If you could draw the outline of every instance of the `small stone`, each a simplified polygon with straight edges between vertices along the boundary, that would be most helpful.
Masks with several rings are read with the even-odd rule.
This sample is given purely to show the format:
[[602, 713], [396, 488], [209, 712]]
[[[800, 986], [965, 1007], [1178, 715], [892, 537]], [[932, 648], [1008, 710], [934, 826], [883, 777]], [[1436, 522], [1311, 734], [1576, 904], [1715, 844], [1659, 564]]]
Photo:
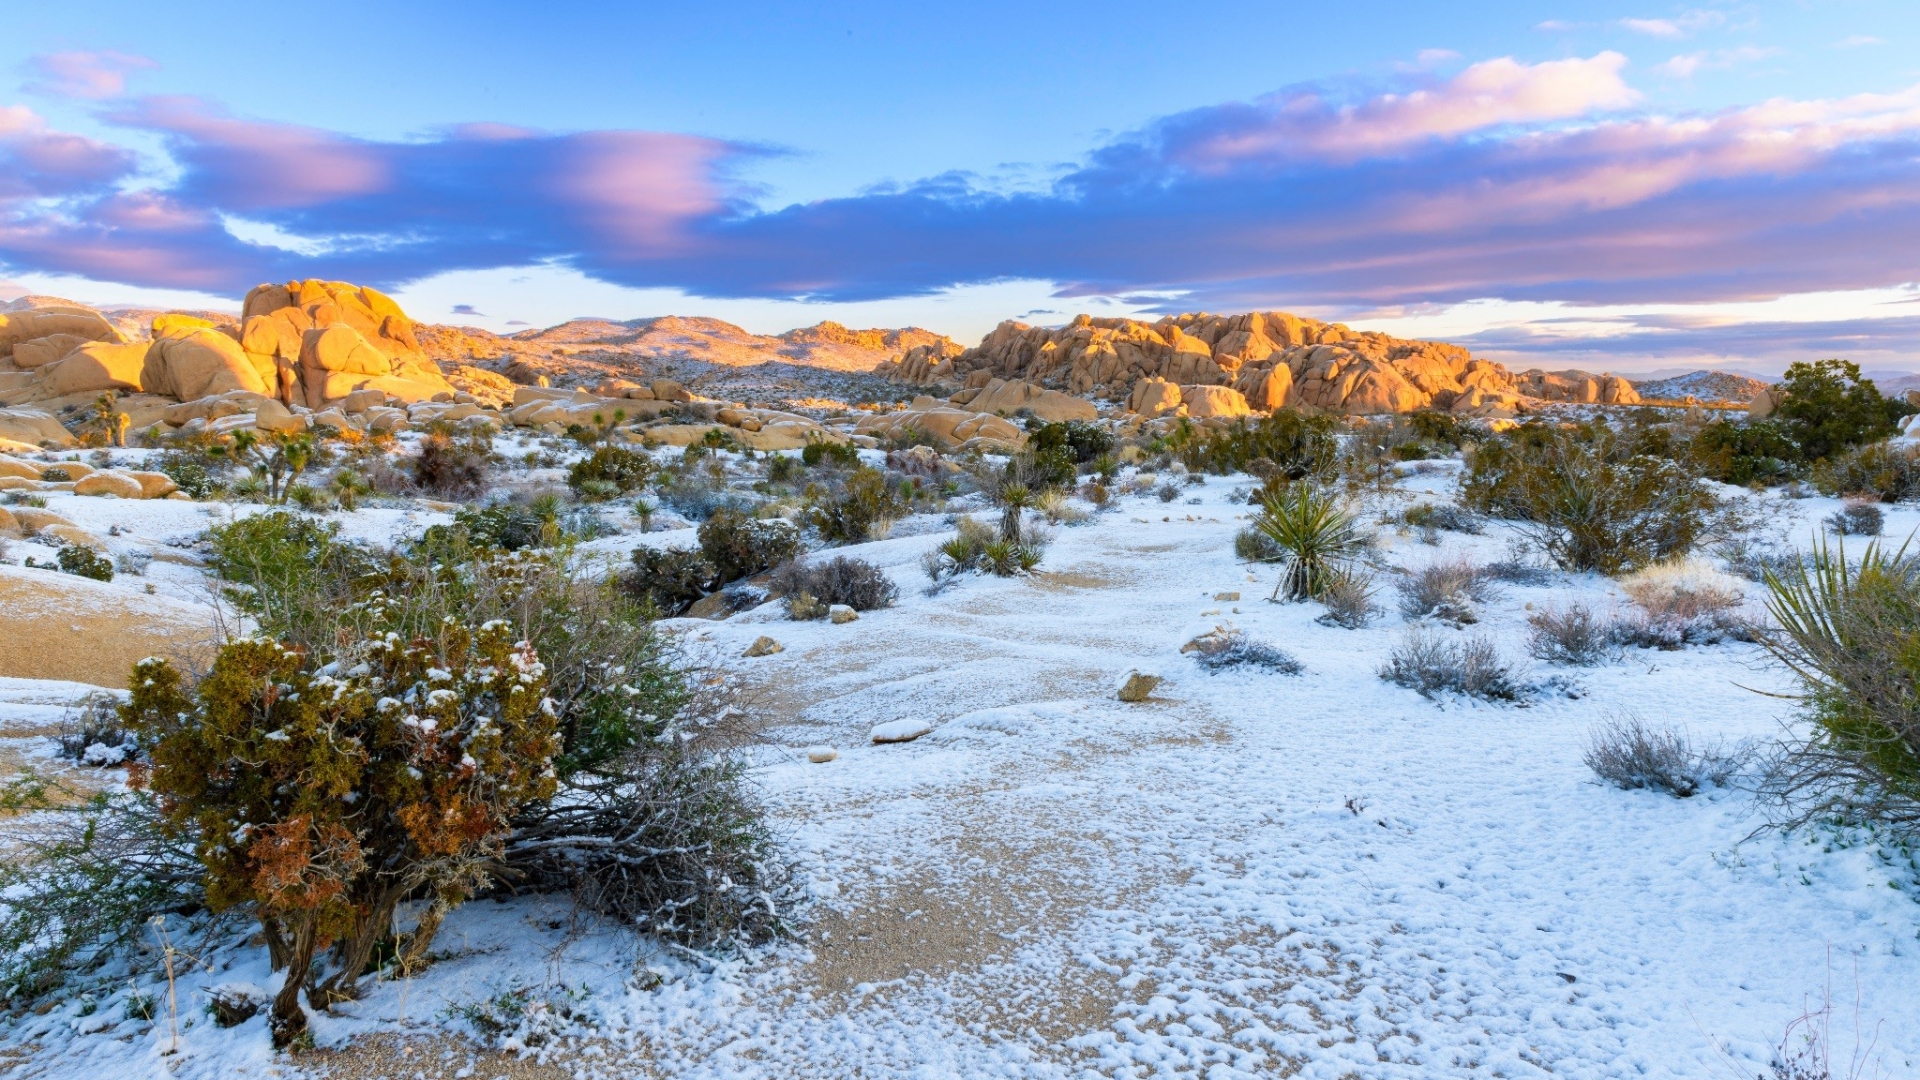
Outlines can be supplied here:
[[806, 749], [806, 755], [809, 762], [818, 764], [830, 762], [837, 759], [838, 755], [836, 748], [828, 746], [813, 746]]
[[1135, 672], [1131, 673], [1122, 687], [1118, 690], [1118, 699], [1124, 702], [1135, 703], [1147, 701], [1152, 692], [1162, 681], [1161, 677]]
[[750, 658], [765, 656], [782, 652], [784, 647], [773, 638], [764, 635], [757, 638], [745, 651], [744, 656]]
[[876, 726], [871, 729], [870, 736], [873, 742], [878, 744], [910, 742], [932, 732], [933, 724], [923, 719], [907, 718], [888, 722]]
[[851, 606], [836, 604], [829, 607], [828, 616], [831, 623], [836, 624], [844, 624], [859, 620], [859, 614]]
[[1213, 598], [1215, 601], [1226, 602], [1240, 601], [1241, 595], [1238, 591], [1227, 591], [1216, 593]]

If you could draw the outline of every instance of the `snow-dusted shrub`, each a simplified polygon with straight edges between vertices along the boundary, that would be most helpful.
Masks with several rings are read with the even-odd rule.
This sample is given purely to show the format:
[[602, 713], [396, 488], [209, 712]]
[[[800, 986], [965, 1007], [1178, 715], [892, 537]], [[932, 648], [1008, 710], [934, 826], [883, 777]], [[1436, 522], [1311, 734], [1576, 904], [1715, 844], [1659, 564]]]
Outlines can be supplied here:
[[1399, 523], [1420, 532], [1422, 541], [1430, 544], [1438, 542], [1438, 531], [1443, 530], [1478, 535], [1484, 531], [1484, 520], [1479, 516], [1450, 503], [1421, 502], [1407, 508], [1396, 517]]
[[1456, 626], [1478, 622], [1472, 605], [1487, 601], [1494, 593], [1491, 581], [1481, 568], [1463, 557], [1449, 560], [1438, 560], [1424, 567], [1409, 571], [1395, 581], [1401, 614], [1410, 621], [1430, 616]]
[[1382, 679], [1415, 690], [1427, 698], [1446, 691], [1491, 701], [1515, 701], [1527, 692], [1511, 664], [1501, 658], [1495, 645], [1486, 638], [1463, 638], [1437, 634], [1415, 625], [1397, 644], [1378, 674]]
[[662, 616], [677, 615], [717, 586], [718, 573], [699, 551], [641, 546], [631, 552], [632, 567], [615, 578], [620, 589], [636, 601], [648, 604]]
[[1608, 657], [1615, 640], [1615, 627], [1584, 604], [1574, 603], [1564, 607], [1547, 607], [1528, 616], [1529, 630], [1528, 651], [1533, 657], [1550, 663], [1579, 666], [1595, 665]]
[[55, 562], [59, 570], [65, 573], [100, 581], [112, 581], [115, 571], [113, 562], [91, 548], [78, 544], [67, 544], [58, 551]]
[[[1234, 540], [1234, 552], [1237, 559], [1249, 562], [1274, 562], [1284, 557], [1285, 552], [1261, 531], [1250, 526], [1237, 531]], [[1250, 500], [1257, 504], [1257, 494]]]
[[653, 472], [653, 460], [643, 453], [614, 445], [600, 445], [591, 454], [570, 466], [567, 481], [568, 486], [578, 498], [590, 501], [602, 501], [615, 498], [642, 487]]
[[1841, 510], [1826, 518], [1826, 525], [1839, 535], [1880, 536], [1884, 527], [1884, 515], [1877, 504], [1863, 500], [1854, 500], [1846, 503]]
[[730, 582], [761, 573], [793, 558], [801, 549], [800, 533], [794, 526], [784, 521], [754, 519], [736, 511], [722, 510], [714, 513], [699, 527], [698, 536], [702, 553], [717, 572], [720, 582]]
[[1635, 715], [1613, 718], [1594, 728], [1583, 760], [1602, 780], [1626, 790], [1656, 788], [1679, 798], [1689, 798], [1705, 786], [1723, 786], [1746, 765], [1752, 754], [1744, 745], [1728, 750], [1718, 743], [1696, 748], [1686, 734], [1677, 730], [1653, 728]]
[[1738, 538], [1719, 545], [1715, 552], [1726, 561], [1729, 571], [1747, 580], [1764, 583], [1769, 574], [1780, 575], [1801, 564], [1803, 555], [1796, 549], [1770, 540], [1747, 538]]
[[119, 718], [119, 701], [113, 695], [96, 693], [86, 697], [77, 710], [64, 719], [54, 737], [60, 756], [80, 764], [99, 767], [118, 765], [133, 758], [138, 752], [137, 741]]
[[[247, 638], [223, 645], [210, 671], [191, 691], [169, 662], [152, 658], [136, 665], [131, 698], [121, 716], [149, 750], [146, 783], [156, 795], [170, 836], [192, 838], [206, 870], [207, 901], [214, 910], [247, 907], [258, 917], [274, 968], [286, 974], [271, 1013], [275, 1043], [284, 1046], [306, 1029], [302, 990], [317, 1007], [352, 997], [376, 947], [391, 937], [399, 904], [421, 893], [430, 901], [414, 928], [395, 944], [404, 964], [423, 960], [444, 914], [487, 884], [503, 852], [513, 814], [555, 791], [552, 763], [560, 748], [545, 670], [529, 645], [515, 643], [506, 622], [490, 622], [475, 632], [449, 619], [432, 638], [375, 637], [345, 646], [329, 663], [275, 642]], [[330, 951], [324, 975], [314, 970], [322, 951]]]
[[1221, 628], [1193, 640], [1181, 651], [1191, 652], [1201, 667], [1213, 674], [1236, 667], [1255, 667], [1281, 674], [1297, 674], [1304, 669], [1299, 661], [1277, 646], [1251, 638], [1242, 630]]
[[1374, 602], [1376, 591], [1375, 578], [1369, 573], [1357, 567], [1348, 567], [1331, 580], [1319, 598], [1326, 610], [1315, 622], [1350, 629], [1363, 628], [1371, 622], [1380, 609]]
[[810, 488], [807, 520], [826, 540], [855, 544], [882, 537], [893, 523], [911, 513], [911, 504], [881, 470], [863, 466], [855, 468], [832, 490]]
[[1156, 495], [1162, 503], [1170, 503], [1179, 498], [1182, 493], [1180, 485], [1170, 480], [1161, 484], [1156, 490]]
[[1812, 721], [1809, 733], [1786, 745], [1769, 761], [1760, 790], [1793, 825], [1830, 817], [1875, 820], [1907, 833], [1920, 826], [1920, 651], [1914, 647], [1920, 632], [1920, 559], [1903, 546], [1895, 551], [1870, 542], [1856, 563], [1850, 563], [1842, 549], [1817, 540], [1805, 560], [1768, 579], [1767, 609], [1781, 630], [1759, 639], [1801, 681], [1803, 713]]
[[776, 569], [768, 583], [769, 592], [779, 595], [796, 596], [807, 593], [820, 607], [819, 617], [824, 617], [828, 606], [841, 604], [862, 612], [890, 606], [898, 596], [898, 588], [889, 575], [870, 562], [841, 556], [818, 562], [801, 560], [789, 562]]
[[1035, 530], [1020, 524], [1017, 516], [1009, 515], [1002, 518], [1002, 529], [1011, 521], [1018, 532], [1013, 540], [971, 518], [959, 518], [956, 536], [943, 543], [922, 561], [936, 589], [943, 583], [964, 572], [977, 570], [1005, 577], [1031, 572], [1043, 560], [1046, 541], [1043, 530]]
[[1686, 559], [1650, 566], [1623, 579], [1620, 586], [1636, 607], [1632, 615], [1615, 626], [1616, 639], [1633, 646], [1673, 649], [1689, 644], [1711, 644], [1730, 639], [1742, 640], [1753, 637], [1751, 629], [1738, 612], [1745, 598], [1741, 581], [1714, 568], [1711, 563], [1700, 559]]
[[1817, 464], [1813, 471], [1813, 483], [1824, 495], [1866, 494], [1888, 504], [1920, 496], [1920, 449], [1882, 441], [1851, 448]]

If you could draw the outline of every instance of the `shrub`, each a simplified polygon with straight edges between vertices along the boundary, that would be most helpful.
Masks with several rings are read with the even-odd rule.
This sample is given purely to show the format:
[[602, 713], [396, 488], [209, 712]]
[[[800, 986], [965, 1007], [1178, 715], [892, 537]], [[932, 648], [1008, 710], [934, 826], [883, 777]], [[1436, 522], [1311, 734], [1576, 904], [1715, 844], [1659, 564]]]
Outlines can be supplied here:
[[1492, 642], [1482, 638], [1457, 640], [1416, 627], [1410, 629], [1378, 673], [1382, 679], [1414, 690], [1430, 698], [1443, 691], [1491, 701], [1516, 701], [1524, 695], [1526, 689], [1518, 680], [1513, 667], [1501, 658]]
[[776, 454], [768, 458], [768, 480], [775, 484], [786, 484], [794, 482], [802, 475], [804, 462], [799, 458]]
[[1110, 432], [1100, 424], [1086, 421], [1047, 422], [1028, 420], [1028, 449], [1036, 453], [1063, 449], [1073, 464], [1088, 464], [1112, 452], [1115, 442]]
[[1871, 502], [1850, 501], [1840, 510], [1826, 519], [1826, 524], [1840, 535], [1879, 536], [1884, 529], [1884, 515], [1878, 506]]
[[[461, 507], [455, 511], [453, 531], [461, 534], [470, 545], [512, 551], [551, 547], [613, 534], [615, 530], [590, 507], [567, 507], [558, 495], [546, 493], [523, 500], [517, 499], [499, 502], [480, 507]], [[430, 547], [447, 537], [449, 531], [444, 525], [428, 528], [423, 541]]]
[[797, 561], [786, 563], [775, 571], [769, 583], [769, 590], [776, 595], [808, 595], [824, 607], [839, 604], [863, 612], [891, 606], [898, 596], [898, 587], [886, 573], [870, 562], [838, 556], [825, 562]]
[[[432, 639], [373, 638], [348, 647], [335, 662], [317, 666], [306, 653], [267, 641], [241, 640], [226, 645], [192, 695], [166, 660], [136, 664], [132, 696], [122, 716], [150, 749], [152, 767], [146, 778], [174, 836], [193, 835], [206, 868], [207, 901], [216, 910], [248, 904], [257, 915], [275, 968], [286, 975], [271, 1012], [274, 1042], [284, 1047], [306, 1029], [301, 991], [318, 1007], [351, 997], [403, 901], [421, 892], [431, 901], [398, 947], [404, 965], [423, 960], [444, 914], [491, 880], [489, 867], [503, 854], [511, 816], [555, 791], [551, 763], [559, 750], [555, 719], [545, 696], [545, 670], [529, 646], [515, 646], [505, 623], [489, 623], [475, 633], [449, 620]], [[316, 954], [331, 947], [331, 972], [314, 983]]]
[[656, 478], [656, 486], [663, 504], [692, 520], [703, 520], [720, 510], [744, 510], [749, 508], [749, 500], [737, 493], [727, 490], [723, 482], [701, 470], [682, 467], [661, 471]]
[[807, 511], [807, 519], [827, 540], [845, 543], [861, 543], [880, 536], [891, 523], [908, 514], [911, 508], [880, 470], [862, 466], [853, 469], [837, 492], [817, 494]]
[[248, 470], [254, 487], [264, 494], [269, 502], [277, 503], [284, 500], [286, 488], [302, 475], [315, 456], [317, 448], [314, 435], [310, 433], [287, 434], [283, 432], [261, 433], [251, 429], [243, 429], [233, 433], [230, 444], [222, 449]]
[[1399, 610], [1406, 619], [1413, 620], [1430, 616], [1456, 626], [1478, 622], [1472, 604], [1484, 602], [1493, 595], [1491, 580], [1481, 569], [1464, 558], [1445, 561], [1437, 561], [1417, 570], [1410, 571], [1396, 581], [1395, 586], [1400, 595]]
[[54, 738], [59, 755], [82, 765], [101, 767], [118, 765], [135, 757], [138, 752], [137, 741], [121, 722], [118, 712], [119, 701], [111, 694], [95, 693], [84, 699], [79, 710], [63, 720]]
[[1251, 638], [1243, 630], [1219, 628], [1188, 643], [1181, 651], [1191, 652], [1201, 667], [1213, 674], [1236, 667], [1257, 667], [1280, 674], [1294, 675], [1301, 672], [1304, 668], [1295, 658], [1276, 646]]
[[1332, 494], [1320, 490], [1310, 484], [1298, 483], [1279, 493], [1267, 495], [1252, 525], [1281, 551], [1282, 574], [1273, 596], [1293, 602], [1320, 598], [1344, 568], [1366, 546], [1355, 516], [1343, 508]]
[[808, 443], [801, 451], [801, 462], [811, 469], [824, 464], [831, 467], [853, 469], [861, 466], [858, 448], [848, 443], [819, 440]]
[[652, 461], [644, 454], [618, 446], [603, 445], [595, 448], [589, 456], [573, 464], [569, 470], [567, 484], [577, 497], [587, 500], [599, 501], [615, 498], [640, 488], [647, 482], [653, 470]]
[[1704, 424], [1693, 437], [1692, 454], [1707, 476], [1721, 482], [1742, 486], [1779, 484], [1788, 481], [1801, 471], [1804, 460], [1800, 448], [1778, 420], [1763, 420], [1740, 422], [1721, 419]]
[[1687, 644], [1712, 644], [1731, 638], [1744, 638], [1752, 636], [1736, 613], [1745, 598], [1740, 581], [1718, 571], [1702, 560], [1690, 559], [1650, 566], [1622, 580], [1622, 587], [1638, 610], [1636, 617], [1617, 625], [1614, 632], [1619, 641], [1641, 647], [1675, 649]]
[[761, 573], [794, 557], [802, 549], [798, 529], [784, 521], [754, 519], [736, 511], [722, 510], [711, 516], [698, 530], [700, 548], [722, 584]]
[[1660, 789], [1678, 798], [1689, 798], [1705, 786], [1723, 786], [1745, 766], [1751, 755], [1744, 746], [1729, 752], [1718, 744], [1696, 749], [1686, 735], [1673, 729], [1657, 729], [1630, 715], [1611, 719], [1593, 729], [1583, 761], [1603, 780], [1624, 790]]
[[1437, 504], [1422, 502], [1407, 508], [1400, 516], [1401, 522], [1411, 528], [1423, 530], [1437, 529], [1476, 535], [1483, 533], [1485, 524], [1480, 517], [1451, 504]]
[[202, 455], [176, 450], [169, 450], [160, 455], [151, 468], [168, 476], [181, 492], [196, 500], [210, 498], [219, 493], [224, 485]]
[[1898, 402], [1885, 399], [1870, 380], [1864, 380], [1856, 363], [1836, 359], [1796, 363], [1789, 366], [1781, 383], [1775, 386], [1776, 395], [1782, 397], [1773, 414], [1806, 460], [1830, 459], [1849, 448], [1885, 438], [1896, 432], [1894, 420], [1905, 411]]
[[1920, 448], [1879, 442], [1842, 452], [1816, 466], [1811, 474], [1815, 487], [1824, 494], [1835, 496], [1867, 495], [1887, 504], [1920, 497]]
[[1315, 622], [1350, 629], [1362, 628], [1370, 623], [1380, 609], [1373, 602], [1376, 590], [1374, 577], [1350, 566], [1333, 577], [1319, 599], [1327, 610]]
[[1695, 478], [1673, 462], [1638, 452], [1605, 427], [1576, 432], [1522, 430], [1509, 437], [1483, 442], [1474, 450], [1461, 483], [1462, 502], [1471, 509], [1510, 519], [1562, 569], [1616, 573], [1688, 553], [1697, 542], [1729, 528], [1724, 507]]
[[1162, 503], [1169, 503], [1179, 498], [1182, 492], [1181, 486], [1170, 480], [1161, 484], [1156, 490], [1156, 495]]
[[1234, 539], [1234, 555], [1240, 561], [1265, 563], [1278, 561], [1285, 557], [1285, 551], [1264, 533], [1254, 527], [1246, 527], [1237, 532]]
[[1202, 431], [1184, 422], [1169, 441], [1175, 455], [1189, 469], [1222, 475], [1246, 470], [1259, 458], [1272, 473], [1296, 480], [1312, 475], [1330, 475], [1338, 460], [1340, 420], [1328, 415], [1307, 416], [1282, 408], [1263, 418], [1235, 422], [1230, 426]]
[[1527, 617], [1530, 629], [1528, 651], [1536, 659], [1561, 665], [1587, 666], [1599, 663], [1608, 656], [1614, 639], [1614, 628], [1585, 605], [1574, 603], [1564, 608], [1548, 607]]
[[419, 489], [443, 498], [461, 500], [478, 497], [486, 488], [488, 461], [492, 454], [490, 440], [484, 435], [476, 435], [459, 441], [447, 433], [437, 431], [427, 435], [422, 441], [419, 454], [412, 464], [413, 481]]
[[1767, 577], [1767, 608], [1781, 631], [1759, 639], [1800, 680], [1802, 708], [1812, 730], [1770, 761], [1760, 791], [1786, 813], [1788, 825], [1832, 817], [1882, 821], [1905, 833], [1920, 825], [1920, 650], [1914, 647], [1920, 627], [1920, 560], [1903, 548], [1891, 551], [1871, 541], [1856, 564], [1850, 564], [1843, 549], [1818, 540], [1803, 561]]
[[77, 544], [70, 544], [59, 549], [56, 558], [56, 564], [61, 572], [109, 583], [114, 577], [113, 562], [91, 548]]
[[631, 552], [632, 569], [618, 578], [620, 587], [637, 601], [647, 603], [663, 615], [678, 615], [718, 585], [718, 572], [700, 552], [666, 548], [638, 547]]

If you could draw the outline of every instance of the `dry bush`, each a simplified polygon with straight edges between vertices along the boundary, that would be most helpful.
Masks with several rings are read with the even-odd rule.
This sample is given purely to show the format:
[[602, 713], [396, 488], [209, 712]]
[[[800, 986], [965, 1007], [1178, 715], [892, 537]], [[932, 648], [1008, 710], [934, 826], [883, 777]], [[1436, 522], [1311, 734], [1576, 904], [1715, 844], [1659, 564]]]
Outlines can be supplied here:
[[1319, 598], [1326, 610], [1315, 622], [1350, 629], [1359, 629], [1368, 625], [1381, 609], [1373, 602], [1377, 591], [1374, 575], [1358, 568], [1351, 567], [1333, 577]]
[[1548, 607], [1529, 616], [1529, 653], [1537, 659], [1556, 664], [1582, 666], [1597, 664], [1607, 658], [1613, 647], [1615, 635], [1613, 625], [1582, 604], [1574, 603], [1564, 608]]
[[859, 611], [869, 611], [891, 606], [897, 597], [898, 588], [889, 575], [873, 564], [864, 560], [840, 556], [820, 562], [798, 560], [784, 564], [775, 570], [768, 583], [769, 593], [792, 597], [807, 596], [818, 604], [820, 617], [824, 617], [827, 606], [844, 605]]
[[1278, 647], [1249, 637], [1243, 630], [1219, 628], [1190, 642], [1181, 651], [1192, 653], [1201, 667], [1214, 674], [1235, 667], [1255, 667], [1281, 674], [1297, 674], [1304, 669], [1299, 661]]
[[1604, 781], [1626, 790], [1658, 789], [1680, 798], [1689, 798], [1705, 786], [1723, 786], [1746, 765], [1753, 755], [1745, 745], [1728, 750], [1717, 742], [1697, 749], [1684, 733], [1671, 729], [1656, 729], [1632, 714], [1614, 717], [1594, 728], [1583, 761]]
[[1429, 698], [1445, 691], [1490, 701], [1515, 701], [1523, 697], [1528, 689], [1520, 682], [1512, 665], [1501, 658], [1495, 645], [1486, 638], [1458, 638], [1436, 634], [1415, 625], [1392, 651], [1388, 663], [1379, 670], [1380, 678], [1414, 690]]
[[138, 741], [120, 720], [118, 699], [107, 693], [88, 694], [77, 710], [63, 719], [54, 737], [59, 755], [80, 764], [101, 767], [119, 765], [138, 753]]
[[1616, 625], [1616, 637], [1625, 644], [1673, 650], [1688, 644], [1712, 644], [1730, 639], [1747, 640], [1753, 637], [1753, 630], [1739, 612], [1745, 596], [1740, 580], [1715, 569], [1709, 562], [1699, 559], [1684, 559], [1650, 566], [1621, 580], [1621, 587], [1636, 607], [1634, 615]]
[[1478, 622], [1472, 605], [1485, 602], [1495, 595], [1491, 580], [1482, 569], [1464, 558], [1436, 561], [1417, 570], [1409, 571], [1394, 583], [1400, 596], [1399, 611], [1410, 621], [1430, 616], [1456, 626]]
[[1839, 535], [1880, 536], [1884, 528], [1884, 515], [1879, 506], [1872, 502], [1861, 500], [1853, 500], [1846, 503], [1841, 510], [1826, 518], [1826, 525]]
[[445, 499], [464, 500], [476, 498], [485, 491], [492, 449], [489, 440], [482, 434], [460, 441], [445, 432], [432, 432], [422, 441], [419, 455], [412, 466], [413, 481], [420, 490]]

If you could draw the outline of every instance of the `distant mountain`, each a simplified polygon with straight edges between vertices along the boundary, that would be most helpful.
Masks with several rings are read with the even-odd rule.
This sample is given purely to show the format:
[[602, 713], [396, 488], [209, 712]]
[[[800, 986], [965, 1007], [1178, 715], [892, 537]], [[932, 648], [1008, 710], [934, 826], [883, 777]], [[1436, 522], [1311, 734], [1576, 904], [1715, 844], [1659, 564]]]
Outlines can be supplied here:
[[1643, 399], [1676, 400], [1691, 397], [1701, 401], [1724, 402], [1747, 402], [1771, 384], [1768, 380], [1729, 371], [1703, 369], [1665, 378], [1630, 380]]
[[623, 321], [589, 318], [575, 319], [551, 328], [525, 331], [511, 336], [514, 342], [580, 349], [601, 346], [639, 357], [695, 359], [731, 367], [780, 362], [845, 372], [868, 372], [881, 362], [894, 359], [915, 345], [943, 343], [950, 339], [920, 328], [855, 330], [830, 321], [776, 335], [757, 335], [722, 320], [700, 317], [669, 316]]

